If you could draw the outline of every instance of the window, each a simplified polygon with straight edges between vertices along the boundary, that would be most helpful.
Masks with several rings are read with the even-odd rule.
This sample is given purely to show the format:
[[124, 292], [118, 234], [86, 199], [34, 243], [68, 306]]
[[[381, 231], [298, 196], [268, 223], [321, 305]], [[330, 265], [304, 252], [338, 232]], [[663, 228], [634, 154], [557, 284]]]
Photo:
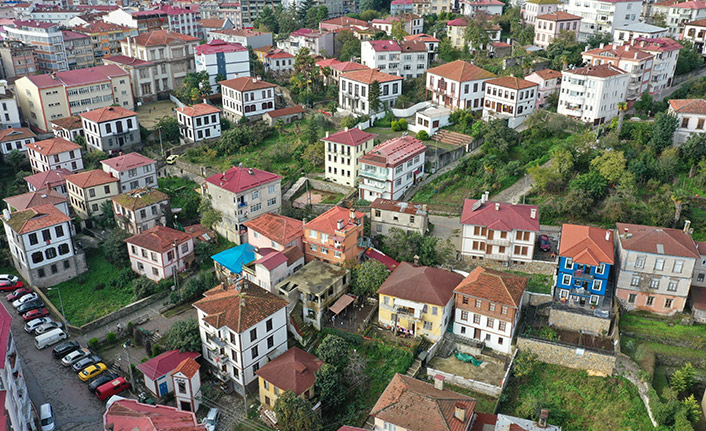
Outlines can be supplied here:
[[423, 325], [424, 330], [431, 331], [433, 328], [433, 324], [431, 322], [425, 321]]
[[639, 286], [640, 280], [640, 276], [638, 275], [633, 275], [631, 281], [631, 286]]
[[153, 267], [152, 269], [153, 275], [158, 276], [159, 274], [159, 273], [158, 269]]
[[186, 386], [185, 381], [181, 380], [178, 380], [178, 392], [184, 394], [186, 393]]
[[628, 301], [628, 303], [634, 304], [636, 300], [636, 294], [629, 294]]
[[508, 312], [508, 307], [506, 306], [502, 306], [501, 310], [501, 314], [506, 315]]
[[567, 258], [565, 262], [565, 268], [568, 269], [573, 269], [573, 259], [571, 258]]
[[256, 345], [251, 348], [251, 355], [252, 359], [254, 359], [258, 357], [258, 346]]
[[650, 283], [650, 288], [653, 289], [657, 289], [659, 286], [660, 280], [658, 279], [652, 279]]
[[670, 280], [668, 283], [668, 285], [667, 290], [673, 292], [677, 290], [678, 283], [674, 280]]
[[105, 186], [104, 187], [104, 193], [106, 194], [110, 194], [110, 187], [111, 186], [107, 185]]
[[67, 244], [62, 244], [58, 247], [58, 251], [60, 255], [64, 255], [69, 253], [70, 251], [69, 245]]
[[51, 239], [51, 234], [49, 229], [46, 229], [42, 231], [42, 236], [44, 241], [50, 241]]
[[465, 296], [463, 296], [462, 299], [462, 303], [464, 304], [468, 304], [469, 302], [469, 298]]
[[638, 256], [636, 259], [635, 263], [635, 267], [638, 268], [644, 268], [645, 260], [645, 256]]
[[47, 259], [52, 259], [56, 257], [57, 256], [56, 249], [53, 247], [51, 247], [45, 250], [45, 254]]
[[494, 326], [494, 319], [490, 318], [487, 318], [486, 326], [489, 328], [493, 328]]
[[605, 269], [605, 265], [604, 263], [600, 263], [598, 267], [596, 269], [596, 274], [604, 274]]
[[495, 311], [495, 305], [494, 303], [490, 303], [489, 306], [489, 311]]
[[655, 261], [655, 265], [654, 269], [658, 271], [662, 271], [664, 268], [664, 264], [665, 262], [663, 258], [657, 258]]
[[384, 422], [384, 431], [397, 431], [397, 426], [393, 424], [386, 422]]
[[476, 308], [480, 308], [481, 306], [481, 300], [477, 299], [476, 300]]
[[503, 344], [503, 337], [498, 337], [498, 344], [501, 345]]
[[438, 316], [438, 307], [434, 306], [432, 308], [432, 315], [436, 316], [437, 314]]
[[30, 233], [28, 237], [29, 239], [30, 245], [34, 245], [38, 243], [37, 233]]
[[648, 296], [646, 300], [646, 305], [648, 306], [652, 306], [654, 303], [655, 296]]
[[499, 330], [501, 331], [505, 331], [507, 323], [503, 321], [500, 321], [499, 324]]
[[460, 315], [461, 320], [466, 321], [468, 320], [468, 312], [466, 311], [461, 311], [461, 317]]
[[[257, 363], [252, 366], [253, 375], [254, 374], [255, 374], [259, 368], [259, 364]], [[235, 368], [234, 369], [235, 371]]]
[[91, 188], [90, 190], [89, 188], [89, 197], [95, 197], [95, 189]]
[[33, 263], [39, 263], [43, 261], [44, 259], [44, 257], [41, 251], [39, 251], [34, 253], [33, 253], [31, 257]]
[[270, 349], [274, 346], [274, 336], [269, 336], [267, 340], [267, 348]]
[[669, 298], [668, 298], [666, 299], [665, 300], [665, 308], [670, 308], [672, 307], [673, 299]]
[[250, 331], [250, 341], [253, 342], [257, 339], [257, 330], [258, 329], [254, 328]]
[[673, 267], [673, 272], [677, 273], [681, 273], [683, 268], [684, 261], [682, 260], [676, 260]]
[[570, 285], [571, 281], [571, 276], [567, 274], [563, 274], [562, 279], [562, 284], [565, 285]]
[[480, 324], [480, 315], [478, 314], [474, 314], [473, 321], [474, 324]]

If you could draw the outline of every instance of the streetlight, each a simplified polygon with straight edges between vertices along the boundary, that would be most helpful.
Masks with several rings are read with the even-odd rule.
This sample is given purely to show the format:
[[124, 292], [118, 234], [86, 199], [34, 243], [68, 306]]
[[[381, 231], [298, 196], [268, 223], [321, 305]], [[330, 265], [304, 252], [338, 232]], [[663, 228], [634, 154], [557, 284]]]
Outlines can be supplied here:
[[58, 291], [60, 302], [62, 316], [64, 329], [66, 332], [67, 328], [67, 320], [66, 320], [64, 308], [63, 301], [61, 294], [60, 288], [56, 287], [54, 288], [47, 288], [48, 291], [55, 289]]

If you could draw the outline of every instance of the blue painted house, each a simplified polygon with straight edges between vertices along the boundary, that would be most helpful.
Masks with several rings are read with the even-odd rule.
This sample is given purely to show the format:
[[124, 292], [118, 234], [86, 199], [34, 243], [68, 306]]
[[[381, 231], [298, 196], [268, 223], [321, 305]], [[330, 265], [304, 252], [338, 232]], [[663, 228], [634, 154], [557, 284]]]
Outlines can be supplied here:
[[593, 227], [568, 224], [563, 224], [559, 253], [559, 265], [554, 296], [555, 300], [577, 306], [602, 306], [606, 295], [611, 270], [614, 263], [614, 239], [612, 231]]

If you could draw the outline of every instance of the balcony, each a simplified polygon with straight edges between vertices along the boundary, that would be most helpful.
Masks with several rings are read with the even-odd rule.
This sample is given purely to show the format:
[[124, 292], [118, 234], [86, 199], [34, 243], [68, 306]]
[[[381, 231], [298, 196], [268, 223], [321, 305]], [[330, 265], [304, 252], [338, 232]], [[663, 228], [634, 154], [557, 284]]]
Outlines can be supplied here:
[[385, 192], [389, 191], [386, 185], [379, 185], [367, 182], [366, 183], [362, 183], [358, 186], [361, 188], [380, 192]]
[[594, 280], [595, 277], [589, 272], [578, 270], [573, 273], [573, 278], [578, 278], [584, 280]]
[[509, 259], [508, 255], [504, 254], [498, 254], [488, 253], [484, 255], [486, 259], [501, 261], [508, 261]]
[[396, 307], [395, 312], [398, 316], [398, 318], [402, 318], [408, 320], [421, 320], [422, 313], [420, 309], [413, 309], [411, 310], [407, 308], [403, 307]]
[[506, 238], [499, 238], [495, 239], [490, 239], [486, 240], [486, 244], [491, 245], [505, 246], [509, 246], [510, 244], [510, 239]]
[[207, 336], [207, 341], [219, 347], [223, 347], [226, 345], [226, 341], [223, 339], [215, 335], [210, 334], [208, 335]]
[[387, 181], [388, 177], [388, 176], [387, 172], [383, 173], [382, 173], [378, 171], [365, 170], [361, 170], [360, 172], [360, 176], [363, 177], [371, 178], [380, 180], [385, 181]]

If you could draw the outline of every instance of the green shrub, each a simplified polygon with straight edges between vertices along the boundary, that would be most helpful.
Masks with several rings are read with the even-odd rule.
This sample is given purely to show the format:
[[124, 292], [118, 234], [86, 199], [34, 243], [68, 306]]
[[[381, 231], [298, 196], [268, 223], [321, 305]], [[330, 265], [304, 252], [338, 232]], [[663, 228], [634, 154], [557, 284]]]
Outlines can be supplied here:
[[117, 338], [116, 334], [113, 332], [109, 332], [106, 336], [106, 343], [108, 344], [114, 344]]
[[95, 350], [99, 346], [99, 342], [98, 338], [94, 337], [90, 339], [88, 343], [90, 348]]
[[423, 140], [421, 141], [427, 140], [430, 138], [427, 132], [423, 130], [421, 130], [416, 134], [416, 138], [419, 140]]

